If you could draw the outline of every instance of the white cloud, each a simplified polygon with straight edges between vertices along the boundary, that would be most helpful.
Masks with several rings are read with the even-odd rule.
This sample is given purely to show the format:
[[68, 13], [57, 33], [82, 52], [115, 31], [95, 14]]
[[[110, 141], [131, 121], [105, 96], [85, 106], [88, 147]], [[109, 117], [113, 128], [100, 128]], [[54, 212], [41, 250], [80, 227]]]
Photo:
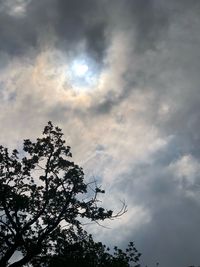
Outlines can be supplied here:
[[179, 180], [181, 182], [186, 181], [188, 185], [192, 185], [195, 183], [196, 179], [199, 175], [200, 171], [200, 164], [196, 158], [191, 155], [184, 155], [176, 161], [170, 164], [169, 167], [170, 170], [173, 171], [174, 174], [178, 181]]

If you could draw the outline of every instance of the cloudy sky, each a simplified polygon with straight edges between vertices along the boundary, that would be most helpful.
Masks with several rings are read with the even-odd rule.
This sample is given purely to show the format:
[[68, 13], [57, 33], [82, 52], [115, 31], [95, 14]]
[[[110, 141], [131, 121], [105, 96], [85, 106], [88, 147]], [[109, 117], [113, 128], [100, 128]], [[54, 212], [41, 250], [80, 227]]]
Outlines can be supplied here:
[[157, 261], [163, 267], [185, 267], [192, 264], [200, 264], [200, 125], [200, 0], [36, 0], [0, 0], [0, 143], [6, 146], [19, 148], [24, 138], [35, 138], [40, 134], [47, 121], [51, 121], [62, 128], [68, 143], [72, 147], [73, 159], [84, 168], [88, 180], [95, 177], [106, 190], [104, 204], [117, 211], [120, 207], [121, 201], [125, 200], [128, 206], [128, 212], [119, 220], [104, 223], [110, 230], [100, 227], [88, 226], [97, 239], [107, 243], [122, 246], [133, 240], [143, 255], [143, 262], [153, 267]]

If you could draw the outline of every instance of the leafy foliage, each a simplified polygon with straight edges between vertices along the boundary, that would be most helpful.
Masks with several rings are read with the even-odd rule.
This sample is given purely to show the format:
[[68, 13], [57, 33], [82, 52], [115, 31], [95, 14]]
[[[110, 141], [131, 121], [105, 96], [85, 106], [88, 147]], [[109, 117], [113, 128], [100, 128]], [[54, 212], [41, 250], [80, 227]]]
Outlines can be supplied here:
[[[55, 248], [58, 244], [59, 236], [69, 236], [73, 233], [77, 233], [82, 228], [81, 223], [81, 218], [86, 218], [95, 221], [113, 217], [112, 210], [107, 210], [97, 205], [97, 195], [105, 192], [96, 186], [94, 196], [89, 199], [86, 198], [88, 187], [84, 180], [84, 174], [82, 169], [71, 160], [71, 154], [70, 147], [65, 145], [63, 138], [63, 134], [59, 128], [53, 126], [50, 121], [44, 129], [43, 136], [32, 143], [29, 139], [25, 140], [23, 148], [25, 157], [21, 158], [17, 150], [14, 150], [10, 155], [7, 148], [0, 146], [0, 266], [16, 267], [25, 265], [39, 255], [46, 255], [53, 252]], [[9, 264], [9, 260], [16, 251], [22, 253], [22, 258], [16, 262]], [[124, 207], [118, 216], [124, 212], [126, 208]]]
[[65, 267], [69, 266], [78, 267], [130, 267], [128, 266], [140, 267], [139, 263], [139, 259], [141, 255], [135, 247], [133, 242], [129, 243], [125, 251], [122, 250], [115, 246], [111, 254], [109, 248], [104, 245], [100, 242], [95, 242], [91, 235], [87, 235], [87, 233], [80, 230], [78, 234], [74, 235], [74, 231], [66, 236], [71, 239], [66, 239], [65, 236], [59, 236], [59, 241], [57, 245], [56, 250], [54, 255], [46, 255], [43, 257], [38, 257], [32, 262], [34, 267]]

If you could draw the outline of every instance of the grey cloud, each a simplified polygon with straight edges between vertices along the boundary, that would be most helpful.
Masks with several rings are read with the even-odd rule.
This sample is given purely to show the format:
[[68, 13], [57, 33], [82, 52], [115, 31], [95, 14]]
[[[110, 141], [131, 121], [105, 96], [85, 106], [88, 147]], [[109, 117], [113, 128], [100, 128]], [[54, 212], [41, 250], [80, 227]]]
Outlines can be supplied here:
[[125, 90], [127, 89], [123, 90], [122, 91], [120, 95], [116, 95], [116, 93], [111, 90], [109, 92], [109, 89], [107, 93], [104, 97], [104, 99], [99, 101], [99, 103], [94, 103], [94, 105], [90, 108], [92, 112], [95, 112], [95, 114], [100, 115], [104, 114], [105, 115], [111, 112], [112, 109], [121, 102], [128, 96], [129, 90]]
[[[117, 192], [123, 192], [127, 197], [127, 203], [131, 206], [139, 205], [145, 208], [149, 211], [151, 218], [149, 222], [145, 223], [141, 222], [141, 225], [136, 228], [132, 225], [134, 218], [126, 224], [127, 231], [124, 237], [124, 246], [130, 239], [134, 240], [143, 253], [143, 265], [154, 266], [156, 262], [160, 262], [160, 266], [166, 267], [169, 266], [188, 266], [192, 264], [198, 265], [200, 260], [198, 249], [200, 236], [197, 231], [200, 219], [198, 214], [199, 206], [199, 201], [187, 195], [188, 190], [198, 197], [199, 193], [197, 188], [200, 180], [200, 176], [196, 174], [194, 187], [187, 188], [183, 183], [180, 189], [180, 181], [176, 180], [176, 173], [171, 173], [167, 170], [169, 165], [162, 164], [159, 159], [152, 165], [148, 164], [138, 165], [129, 173], [123, 175], [127, 180], [120, 179], [113, 186]], [[115, 235], [115, 229], [111, 235]]]
[[75, 1], [48, 0], [48, 1], [32, 1], [28, 4], [24, 17], [14, 17], [2, 11], [0, 21], [0, 28], [1, 44], [0, 49], [12, 54], [18, 55], [25, 52], [32, 47], [38, 48], [39, 44], [39, 39], [44, 38], [45, 40], [45, 33], [50, 29], [57, 38], [56, 46], [67, 52], [70, 50], [74, 51], [74, 46], [81, 42], [86, 41], [87, 52], [92, 54], [95, 60], [102, 61], [104, 52], [106, 48], [106, 40], [104, 36], [105, 26], [105, 17], [103, 12], [99, 6], [98, 2], [89, 0], [83, 2]]
[[[159, 1], [151, 0], [146, 1], [144, 0], [141, 1], [137, 0], [135, 1], [131, 1], [129, 8], [131, 11], [130, 18], [133, 18], [132, 23], [135, 27], [136, 30], [135, 35], [136, 41], [135, 48], [136, 52], [141, 53], [147, 50], [152, 50], [156, 49], [159, 41], [163, 39], [163, 35], [167, 33], [169, 22], [169, 15], [164, 8], [160, 5]], [[129, 5], [129, 3], [126, 4]]]
[[[195, 173], [192, 185], [188, 186], [178, 174], [169, 171], [169, 167], [185, 155], [189, 155], [199, 163], [200, 128], [199, 123], [200, 114], [199, 73], [200, 66], [199, 49], [200, 45], [199, 32], [200, 23], [199, 14], [200, 2], [193, 0], [158, 1], [154, 0], [112, 1], [45, 0], [43, 1], [32, 1], [28, 4], [24, 15], [20, 17], [12, 16], [5, 12], [0, 14], [0, 48], [1, 52], [0, 73], [3, 77], [0, 85], [1, 107], [0, 122], [3, 126], [1, 130], [1, 141], [17, 143], [21, 140], [39, 134], [46, 121], [51, 120], [62, 128], [69, 137], [75, 157], [79, 161], [87, 161], [86, 168], [88, 173], [94, 172], [101, 181], [108, 183], [108, 195], [126, 196], [130, 210], [136, 206], [143, 208], [150, 216], [150, 220], [136, 227], [133, 222], [138, 219], [133, 217], [125, 223], [121, 246], [131, 239], [136, 241], [136, 245], [143, 254], [143, 262], [152, 267], [157, 260], [162, 267], [180, 267], [194, 264], [198, 265], [200, 261], [198, 248], [200, 237], [198, 229], [200, 220], [199, 211], [199, 175]], [[48, 38], [45, 34], [48, 29], [54, 42], [54, 48], [66, 53], [78, 54], [80, 43], [85, 42], [87, 53], [103, 68], [108, 76], [105, 86], [88, 93], [84, 99], [80, 93], [69, 93], [69, 89], [58, 88], [40, 73], [47, 64], [45, 60], [36, 57], [46, 49], [40, 46], [43, 39]], [[115, 237], [119, 235], [119, 228], [108, 231], [103, 239], [107, 243], [115, 243]], [[154, 148], [154, 141], [164, 142], [169, 136], [171, 140], [161, 149]], [[113, 55], [117, 62], [109, 63], [110, 47], [114, 50]], [[11, 60], [11, 56], [18, 56], [19, 63], [15, 64]], [[9, 63], [11, 67], [7, 71], [7, 77], [2, 71]], [[16, 83], [22, 72], [25, 77], [23, 81]], [[12, 76], [13, 69], [20, 69], [22, 64], [22, 70]], [[116, 36], [121, 33], [122, 37], [113, 43]], [[100, 229], [96, 237], [100, 237], [104, 230]], [[151, 144], [154, 152], [149, 152]], [[32, 56], [33, 62], [28, 60]], [[121, 64], [125, 66], [121, 71]], [[119, 224], [121, 230], [124, 226]]]
[[86, 35], [87, 47], [88, 53], [90, 53], [94, 56], [92, 56], [97, 62], [99, 61], [101, 62], [104, 58], [107, 45], [106, 41], [105, 32], [106, 27], [104, 22], [99, 22], [101, 23], [98, 23], [86, 31]]
[[[0, 30], [1, 38], [1, 48], [13, 54], [17, 54], [22, 53], [32, 46], [37, 47], [38, 43], [38, 39], [49, 27], [53, 29], [58, 39], [56, 45], [66, 51], [71, 49], [73, 50], [74, 45], [81, 41], [85, 40], [87, 45], [88, 53], [92, 53], [96, 60], [102, 61], [105, 54], [110, 36], [112, 33], [113, 28], [137, 32], [135, 36], [136, 40], [135, 49], [142, 52], [144, 50], [153, 48], [162, 31], [166, 29], [167, 21], [167, 17], [164, 12], [164, 9], [157, 7], [159, 5], [153, 1], [125, 1], [122, 5], [120, 1], [109, 2], [103, 1], [102, 2], [89, 0], [85, 1], [78, 1], [48, 0], [44, 1], [31, 1], [27, 6], [24, 17], [14, 17], [5, 13], [1, 13], [1, 26]], [[111, 24], [114, 27], [108, 30]], [[124, 29], [122, 24], [125, 24]]]
[[34, 29], [30, 30], [31, 26], [29, 22], [24, 18], [20, 18], [20, 19], [4, 14], [0, 13], [0, 33], [1, 41], [0, 46], [1, 52], [5, 52], [12, 55], [16, 55], [24, 54], [25, 51], [36, 44], [36, 35]]

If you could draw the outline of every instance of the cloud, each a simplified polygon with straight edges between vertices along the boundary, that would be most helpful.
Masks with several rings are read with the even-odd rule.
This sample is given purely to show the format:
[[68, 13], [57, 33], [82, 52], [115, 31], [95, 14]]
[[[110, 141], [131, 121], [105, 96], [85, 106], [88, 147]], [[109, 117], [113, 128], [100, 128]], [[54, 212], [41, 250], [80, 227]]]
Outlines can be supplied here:
[[15, 1], [11, 0], [7, 0], [1, 3], [1, 12], [4, 13], [5, 13], [12, 17], [21, 17], [25, 16], [27, 7], [30, 2], [30, 0], [19, 0]]
[[[82, 1], [47, 0], [43, 1], [3, 1], [0, 10], [0, 120], [1, 128], [0, 143], [10, 147], [19, 147], [21, 139], [37, 137], [48, 120], [52, 121], [63, 129], [66, 139], [71, 146], [75, 161], [84, 167], [87, 180], [96, 176], [106, 189], [104, 204], [116, 210], [120, 209], [121, 199], [128, 203], [128, 214], [111, 224], [111, 230], [93, 227], [88, 228], [94, 232], [97, 239], [102, 239], [106, 243], [124, 246], [130, 239], [134, 240], [143, 254], [143, 261], [148, 265], [154, 265], [158, 260], [163, 267], [178, 267], [199, 263], [199, 193], [199, 135], [199, 102], [199, 70], [200, 66], [199, 53], [199, 1], [158, 1], [154, 0], [112, 1]], [[95, 68], [96, 82], [87, 88], [76, 88], [68, 76], [71, 62], [80, 55], [89, 58]]]

